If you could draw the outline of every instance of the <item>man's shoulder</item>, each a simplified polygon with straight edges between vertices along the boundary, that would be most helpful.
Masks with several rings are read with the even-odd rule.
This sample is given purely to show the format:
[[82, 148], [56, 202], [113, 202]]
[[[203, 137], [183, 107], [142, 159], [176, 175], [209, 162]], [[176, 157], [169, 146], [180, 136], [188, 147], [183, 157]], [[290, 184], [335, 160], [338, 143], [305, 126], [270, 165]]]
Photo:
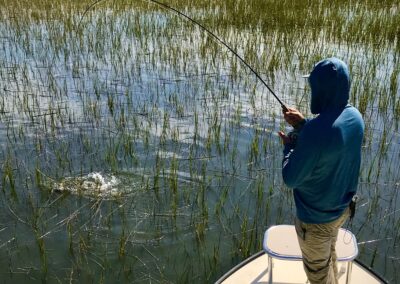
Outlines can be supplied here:
[[350, 104], [349, 104], [344, 108], [343, 113], [345, 113], [356, 116], [362, 119], [362, 115], [361, 114], [357, 108]]
[[360, 126], [360, 127], [364, 128], [364, 121], [362, 116], [358, 109], [353, 106], [349, 105], [348, 105], [343, 112], [342, 118], [343, 122], [347, 122], [352, 121], [352, 124], [355, 125], [355, 124]]

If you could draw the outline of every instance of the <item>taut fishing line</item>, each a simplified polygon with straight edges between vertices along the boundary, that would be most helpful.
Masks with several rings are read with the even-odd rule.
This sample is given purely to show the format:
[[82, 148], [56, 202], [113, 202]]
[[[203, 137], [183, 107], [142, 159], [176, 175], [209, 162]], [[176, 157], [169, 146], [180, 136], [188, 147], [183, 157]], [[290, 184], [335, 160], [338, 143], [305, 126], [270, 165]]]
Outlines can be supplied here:
[[[244, 65], [248, 67], [251, 71], [263, 84], [275, 98], [281, 106], [283, 111], [287, 113], [288, 109], [285, 105], [272, 89], [262, 78], [254, 69], [254, 68], [247, 63], [240, 55], [221, 39], [215, 34], [203, 25], [180, 11], [168, 5], [163, 3], [156, 0], [146, 0], [149, 2], [153, 3], [162, 7], [168, 10], [172, 11], [198, 26], [203, 30], [209, 34], [213, 38], [223, 45], [237, 57]], [[78, 28], [80, 26], [81, 22], [88, 11], [93, 7], [104, 0], [97, 0], [87, 7], [82, 16], [78, 24]]]

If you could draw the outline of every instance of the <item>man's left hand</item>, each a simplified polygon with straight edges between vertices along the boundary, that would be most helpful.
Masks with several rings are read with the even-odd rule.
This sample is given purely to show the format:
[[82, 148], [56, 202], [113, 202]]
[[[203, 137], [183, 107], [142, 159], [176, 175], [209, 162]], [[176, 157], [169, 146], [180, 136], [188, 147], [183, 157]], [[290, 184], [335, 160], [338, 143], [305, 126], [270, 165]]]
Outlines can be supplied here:
[[278, 134], [280, 136], [281, 140], [284, 145], [288, 144], [292, 144], [294, 141], [282, 131], [279, 131]]

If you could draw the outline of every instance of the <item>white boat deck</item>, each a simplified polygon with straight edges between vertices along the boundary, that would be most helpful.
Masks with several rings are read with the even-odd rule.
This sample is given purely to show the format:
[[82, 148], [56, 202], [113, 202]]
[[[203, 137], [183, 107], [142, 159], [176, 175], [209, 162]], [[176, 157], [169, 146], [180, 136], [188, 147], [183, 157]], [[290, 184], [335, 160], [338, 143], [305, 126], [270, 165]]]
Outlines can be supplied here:
[[[268, 255], [265, 253], [260, 253], [258, 257], [251, 261], [234, 272], [224, 280], [216, 283], [232, 284], [249, 283], [253, 284], [260, 283], [269, 283], [268, 262]], [[307, 278], [301, 261], [295, 261], [274, 259], [273, 264], [273, 283], [285, 284], [298, 283], [307, 283]], [[376, 276], [356, 262], [354, 262], [352, 268], [351, 283], [369, 284], [380, 283], [385, 283]], [[346, 280], [345, 269], [346, 271], [346, 263], [338, 263], [339, 275], [339, 284], [344, 284]]]
[[[308, 283], [303, 267], [301, 252], [298, 242], [294, 226], [290, 225], [279, 225], [270, 227], [265, 233], [263, 245], [264, 250], [246, 260], [234, 268], [220, 279], [217, 283], [231, 284], [252, 283], [250, 284], [263, 283], [277, 283], [281, 284], [298, 283]], [[345, 229], [340, 229], [336, 245], [339, 275], [339, 284], [354, 283], [366, 284], [383, 283], [387, 283], [371, 271], [354, 260], [358, 253], [356, 238], [351, 232]], [[269, 264], [272, 266], [270, 270]]]

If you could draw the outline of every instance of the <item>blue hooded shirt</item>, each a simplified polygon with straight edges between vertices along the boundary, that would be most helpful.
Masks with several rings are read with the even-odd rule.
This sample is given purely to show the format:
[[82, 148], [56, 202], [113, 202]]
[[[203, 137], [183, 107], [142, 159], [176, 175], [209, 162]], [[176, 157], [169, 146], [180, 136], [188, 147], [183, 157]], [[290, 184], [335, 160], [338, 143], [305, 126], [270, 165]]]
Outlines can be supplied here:
[[327, 223], [335, 220], [340, 217], [349, 204], [357, 188], [361, 159], [361, 148], [364, 131], [364, 123], [359, 110], [348, 104], [350, 85], [349, 71], [345, 63], [336, 58], [330, 58], [317, 63], [311, 73], [309, 79], [311, 90], [311, 112], [319, 115], [315, 118], [308, 120], [300, 131], [296, 145], [287, 144], [284, 149], [284, 154], [282, 174], [285, 184], [289, 187], [294, 189], [294, 196], [298, 218], [305, 223]]

